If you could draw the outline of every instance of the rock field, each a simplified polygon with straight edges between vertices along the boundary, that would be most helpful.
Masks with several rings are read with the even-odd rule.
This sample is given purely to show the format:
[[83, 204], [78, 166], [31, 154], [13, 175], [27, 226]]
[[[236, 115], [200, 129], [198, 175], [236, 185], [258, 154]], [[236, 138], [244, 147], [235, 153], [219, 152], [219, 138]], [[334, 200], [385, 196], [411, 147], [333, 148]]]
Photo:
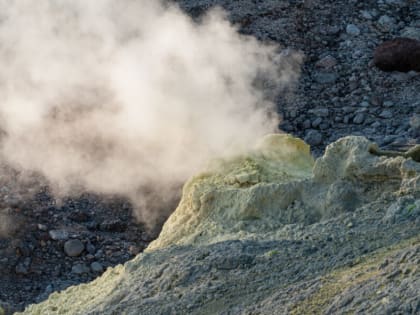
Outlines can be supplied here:
[[[45, 301], [52, 292], [64, 291], [61, 295], [54, 293], [47, 302], [28, 308], [26, 314], [167, 314], [378, 314], [420, 314], [420, 199], [419, 164], [409, 159], [376, 157], [367, 152], [373, 141], [384, 149], [405, 150], [420, 142], [420, 72], [385, 72], [376, 67], [373, 61], [375, 48], [386, 41], [401, 37], [420, 40], [420, 0], [241, 0], [176, 0], [180, 7], [197, 21], [206, 11], [215, 6], [221, 6], [241, 33], [280, 45], [283, 55], [295, 50], [303, 56], [300, 79], [293, 90], [285, 91], [275, 100], [282, 119], [279, 128], [306, 141], [315, 157], [321, 157], [314, 163], [306, 154], [304, 171], [289, 177], [283, 187], [281, 173], [267, 177], [259, 158], [236, 174], [235, 167], [226, 169], [235, 176], [224, 180], [226, 191], [211, 188], [203, 204], [212, 207], [211, 198], [234, 197], [232, 216], [223, 217], [202, 215], [189, 222], [182, 212], [175, 213], [164, 227], [161, 237], [144, 253], [139, 255], [160, 232], [161, 222], [151, 232], [133, 218], [129, 201], [119, 196], [103, 196], [86, 192], [59, 200], [53, 196], [45, 180], [37, 174], [23, 174], [2, 163], [0, 170], [0, 231], [8, 232], [0, 237], [0, 315], [21, 311], [30, 304]], [[294, 196], [292, 201], [282, 200], [284, 191]], [[192, 211], [195, 207], [181, 203], [179, 207]], [[70, 286], [95, 280], [94, 282], [65, 290]]]
[[192, 1], [178, 1], [183, 8], [193, 16], [198, 16], [214, 5], [221, 6], [228, 11], [231, 21], [239, 26], [242, 33], [252, 35], [263, 41], [272, 41], [286, 48], [303, 52], [305, 60], [297, 90], [290, 96], [278, 99], [278, 107], [284, 118], [280, 128], [303, 138], [311, 145], [322, 149], [329, 143], [343, 136], [350, 135], [362, 135], [376, 142], [381, 146], [398, 146], [419, 142], [420, 89], [420, 76], [418, 72], [396, 73], [383, 72], [374, 67], [372, 61], [375, 48], [384, 41], [402, 36], [420, 40], [420, 5], [417, 1], [401, 0], [334, 1], [330, 0], [270, 1], [255, 1], [251, 0], [237, 1], [210, 0]]

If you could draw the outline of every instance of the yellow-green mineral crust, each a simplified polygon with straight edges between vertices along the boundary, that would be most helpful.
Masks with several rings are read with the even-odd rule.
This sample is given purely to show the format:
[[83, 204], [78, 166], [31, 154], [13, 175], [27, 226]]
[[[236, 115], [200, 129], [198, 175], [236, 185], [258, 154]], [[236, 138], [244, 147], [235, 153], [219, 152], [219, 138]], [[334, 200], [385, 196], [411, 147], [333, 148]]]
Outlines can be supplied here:
[[172, 245], [201, 244], [229, 239], [233, 234], [247, 234], [256, 231], [261, 232], [266, 228], [270, 229], [284, 221], [279, 210], [294, 199], [297, 191], [289, 183], [302, 181], [311, 177], [314, 161], [310, 153], [310, 147], [302, 140], [286, 134], [273, 134], [265, 137], [258, 143], [254, 151], [245, 156], [238, 156], [232, 159], [213, 161], [208, 170], [194, 177], [186, 183], [180, 204], [165, 224], [159, 238], [148, 246], [148, 251]]
[[[386, 275], [393, 272], [393, 263], [383, 273], [376, 273], [378, 261], [348, 270], [349, 254], [367, 252], [372, 254], [374, 250], [396, 242], [395, 237], [404, 233], [406, 239], [416, 234], [418, 229], [410, 218], [420, 210], [420, 164], [408, 157], [378, 157], [368, 152], [373, 143], [362, 137], [345, 137], [329, 145], [324, 155], [314, 162], [309, 147], [304, 141], [285, 134], [266, 135], [249, 154], [214, 161], [201, 173], [193, 177], [185, 184], [180, 204], [165, 224], [159, 238], [150, 244], [146, 251], [124, 265], [109, 269], [100, 277], [91, 283], [71, 287], [60, 293], [53, 293], [45, 302], [29, 306], [23, 314], [39, 315], [50, 314], [213, 314], [235, 310], [238, 305], [254, 310], [263, 310], [259, 314], [273, 314], [283, 307], [283, 313], [324, 313], [326, 307], [334, 307], [335, 297], [346, 298], [344, 290], [352, 288], [344, 281], [354, 274], [368, 274], [360, 280], [371, 286], [379, 281], [390, 288], [393, 284]], [[413, 264], [406, 267], [411, 272], [398, 274], [411, 279], [419, 273]], [[417, 241], [405, 256], [417, 259]], [[332, 272], [333, 261], [343, 268], [343, 273]], [[297, 303], [290, 300], [300, 289], [302, 298]], [[409, 217], [402, 223], [394, 222], [404, 215]], [[347, 245], [351, 250], [344, 255], [340, 250]], [[301, 284], [305, 276], [315, 280]], [[325, 282], [324, 289], [315, 287], [321, 281]], [[316, 280], [314, 274], [325, 275]], [[299, 276], [293, 269], [300, 267]], [[388, 229], [387, 222], [394, 224]]]

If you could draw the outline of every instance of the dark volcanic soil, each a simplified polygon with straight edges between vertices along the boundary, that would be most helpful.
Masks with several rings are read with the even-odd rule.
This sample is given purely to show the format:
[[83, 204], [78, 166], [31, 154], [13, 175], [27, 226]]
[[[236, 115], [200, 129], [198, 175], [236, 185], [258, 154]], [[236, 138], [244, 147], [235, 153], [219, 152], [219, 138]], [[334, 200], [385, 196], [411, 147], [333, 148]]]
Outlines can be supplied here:
[[[24, 174], [4, 165], [1, 168], [0, 188], [0, 225], [2, 234], [0, 240], [0, 300], [4, 301], [14, 310], [22, 309], [26, 304], [44, 300], [50, 293], [78, 283], [91, 281], [107, 268], [127, 261], [143, 250], [151, 240], [157, 236], [160, 226], [154, 231], [147, 230], [143, 224], [137, 222], [133, 216], [132, 206], [128, 200], [117, 196], [101, 196], [86, 192], [78, 196], [69, 196], [60, 200], [55, 199], [42, 177], [34, 174]], [[79, 248], [64, 249], [67, 241], [69, 245], [79, 244]]]
[[[412, 71], [406, 73], [392, 72], [383, 72], [373, 66], [372, 60], [374, 49], [383, 41], [401, 36], [420, 39], [420, 2], [407, 0], [369, 0], [363, 1], [349, 0], [294, 0], [266, 1], [248, 0], [238, 1], [216, 0], [178, 0], [179, 5], [196, 20], [210, 8], [218, 4], [228, 11], [229, 19], [238, 26], [243, 34], [252, 35], [263, 41], [275, 42], [285, 48], [301, 51], [305, 55], [301, 78], [293, 94], [279, 96], [277, 103], [278, 109], [283, 118], [280, 129], [304, 138], [318, 154], [331, 142], [345, 135], [363, 135], [384, 147], [400, 148], [418, 143], [420, 139], [420, 73]], [[7, 303], [14, 309], [22, 309], [25, 305], [43, 300], [52, 292], [77, 283], [89, 281], [100, 275], [105, 268], [125, 262], [144, 249], [157, 233], [149, 233], [133, 218], [130, 203], [119, 196], [100, 196], [87, 193], [74, 197], [68, 197], [59, 202], [51, 194], [45, 181], [39, 176], [23, 174], [3, 165], [1, 169], [0, 186], [0, 240], [0, 301]], [[64, 244], [70, 240], [81, 241], [83, 252], [72, 258], [64, 252]], [[72, 253], [78, 252], [76, 247]]]

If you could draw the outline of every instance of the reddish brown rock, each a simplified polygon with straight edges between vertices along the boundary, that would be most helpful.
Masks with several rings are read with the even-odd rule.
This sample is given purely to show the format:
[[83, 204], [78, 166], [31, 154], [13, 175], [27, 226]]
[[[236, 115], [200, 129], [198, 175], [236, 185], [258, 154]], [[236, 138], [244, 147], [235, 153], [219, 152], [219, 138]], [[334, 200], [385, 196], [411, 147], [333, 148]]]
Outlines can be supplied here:
[[374, 53], [374, 62], [375, 66], [384, 71], [394, 71], [407, 72], [412, 70], [416, 71], [420, 71], [420, 41], [409, 38], [397, 38], [383, 43], [377, 47]]

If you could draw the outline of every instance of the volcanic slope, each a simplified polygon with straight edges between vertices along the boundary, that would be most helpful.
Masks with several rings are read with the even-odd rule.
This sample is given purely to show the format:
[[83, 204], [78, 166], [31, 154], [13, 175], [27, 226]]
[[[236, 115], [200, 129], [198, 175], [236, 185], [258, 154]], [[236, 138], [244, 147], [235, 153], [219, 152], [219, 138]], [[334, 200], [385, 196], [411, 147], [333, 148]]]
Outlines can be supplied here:
[[288, 135], [271, 135], [264, 138], [254, 151], [245, 156], [215, 161], [203, 172], [186, 183], [180, 204], [164, 226], [159, 238], [133, 260], [106, 271], [101, 277], [90, 283], [72, 287], [60, 293], [53, 293], [44, 303], [29, 306], [22, 314], [326, 314], [358, 313], [381, 314], [391, 313], [418, 314], [420, 310], [420, 233], [420, 163], [401, 157], [379, 157], [368, 153], [374, 144], [363, 137], [345, 137], [329, 145], [324, 155], [313, 162], [307, 145], [301, 140]]

